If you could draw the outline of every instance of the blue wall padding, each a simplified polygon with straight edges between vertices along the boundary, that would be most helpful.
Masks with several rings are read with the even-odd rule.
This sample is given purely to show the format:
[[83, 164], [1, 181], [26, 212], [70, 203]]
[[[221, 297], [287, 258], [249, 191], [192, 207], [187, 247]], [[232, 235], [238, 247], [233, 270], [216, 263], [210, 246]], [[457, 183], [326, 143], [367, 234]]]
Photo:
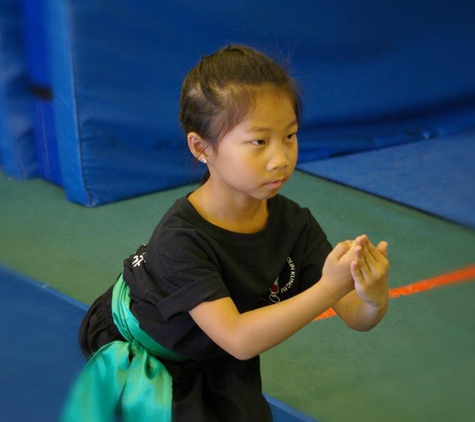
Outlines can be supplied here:
[[60, 186], [63, 186], [61, 167], [58, 150], [56, 135], [54, 108], [52, 101], [44, 100], [37, 98], [32, 98], [33, 106], [32, 119], [35, 135], [35, 144], [39, 176], [44, 179], [52, 182]]
[[323, 159], [345, 154], [361, 152], [381, 148], [460, 133], [475, 127], [475, 101], [440, 110], [433, 110], [427, 115], [416, 115], [400, 119], [394, 118], [389, 120], [383, 119], [379, 121], [368, 123], [362, 122], [319, 129], [312, 138], [300, 143], [300, 163]]
[[49, 49], [46, 38], [44, 2], [35, 0], [22, 0], [26, 51], [31, 99], [32, 122], [34, 130], [38, 169], [41, 178], [62, 186], [62, 177], [56, 135], [53, 101], [52, 82]]
[[279, 59], [290, 56], [292, 74], [300, 81], [304, 95], [304, 121], [299, 136], [301, 148], [300, 162], [336, 155], [435, 137], [475, 125], [475, 115], [469, 111], [475, 106], [475, 57], [473, 50], [475, 35], [475, 3], [460, 0], [383, 2], [339, 0], [312, 2], [297, 0], [292, 2], [263, 0], [222, 2], [206, 0], [199, 2], [183, 0], [174, 2], [107, 0], [48, 0], [48, 28], [51, 45], [55, 117], [64, 185], [68, 199], [89, 206], [93, 206], [188, 183], [200, 176], [190, 163], [186, 145], [177, 120], [180, 85], [186, 73], [200, 58], [231, 42], [250, 44]]
[[[194, 180], [183, 138], [179, 132], [176, 113], [175, 113], [180, 88], [172, 83], [184, 75], [176, 76], [186, 66], [180, 65], [180, 51], [174, 45], [177, 41], [172, 30], [171, 15], [164, 11], [155, 16], [128, 2], [110, 3], [87, 1], [64, 1], [50, 0], [49, 9], [52, 52], [57, 131], [64, 184], [69, 200], [92, 206], [154, 191], [190, 183]], [[161, 10], [154, 3], [154, 12]]]
[[24, 49], [24, 43], [22, 29], [22, 17], [19, 3], [15, 0], [5, 0], [0, 3], [0, 166], [7, 175], [19, 179], [26, 179], [37, 175], [37, 167], [32, 126], [30, 115], [30, 99]]

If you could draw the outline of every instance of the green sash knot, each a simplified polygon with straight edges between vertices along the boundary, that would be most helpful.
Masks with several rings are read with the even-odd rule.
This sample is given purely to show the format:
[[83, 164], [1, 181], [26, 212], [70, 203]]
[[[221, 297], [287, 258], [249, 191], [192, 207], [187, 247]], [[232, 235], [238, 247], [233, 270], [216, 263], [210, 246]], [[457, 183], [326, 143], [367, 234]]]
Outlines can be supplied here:
[[150, 421], [171, 422], [172, 394], [172, 378], [164, 365], [155, 356], [177, 361], [183, 359], [160, 345], [141, 329], [137, 320], [130, 310], [130, 290], [121, 276], [114, 287], [112, 298], [112, 312], [114, 322], [127, 342], [115, 341], [105, 345], [90, 358], [75, 384], [67, 401], [61, 418], [61, 422], [107, 422], [119, 419], [125, 422], [146, 422]]

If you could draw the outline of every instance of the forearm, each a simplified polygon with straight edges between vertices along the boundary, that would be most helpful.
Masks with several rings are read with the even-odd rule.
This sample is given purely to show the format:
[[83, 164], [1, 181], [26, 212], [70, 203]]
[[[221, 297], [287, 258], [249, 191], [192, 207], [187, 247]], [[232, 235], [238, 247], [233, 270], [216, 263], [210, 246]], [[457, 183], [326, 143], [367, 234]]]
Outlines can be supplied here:
[[239, 359], [249, 359], [275, 346], [291, 336], [327, 309], [334, 306], [338, 301], [355, 287], [349, 269], [353, 254], [348, 254], [350, 247], [345, 241], [337, 245], [327, 258], [323, 267], [320, 281], [301, 293], [284, 301], [244, 313], [239, 313], [232, 299], [228, 297], [209, 302], [203, 302], [190, 311], [190, 315], [199, 327], [218, 345], [232, 355]]
[[[342, 297], [327, 283], [321, 281], [297, 296], [278, 303], [240, 314], [235, 307], [233, 302], [228, 298], [212, 302], [204, 302], [189, 313], [208, 336], [226, 351], [239, 359], [249, 359], [275, 346], [288, 338], [313, 320], [318, 315], [336, 303]], [[215, 322], [218, 317], [219, 323]]]
[[302, 293], [287, 300], [262, 308], [241, 315], [242, 330], [240, 340], [251, 355], [256, 355], [275, 346], [290, 337], [306, 325], [311, 322], [319, 315], [338, 301], [341, 298], [333, 290], [326, 287], [325, 283], [319, 282], [309, 289]]
[[359, 297], [356, 291], [353, 291], [341, 299], [333, 308], [337, 314], [338, 314], [348, 327], [358, 331], [368, 331], [375, 327], [383, 318], [385, 316], [388, 306], [388, 299], [387, 297], [378, 304], [371, 304], [364, 301]]

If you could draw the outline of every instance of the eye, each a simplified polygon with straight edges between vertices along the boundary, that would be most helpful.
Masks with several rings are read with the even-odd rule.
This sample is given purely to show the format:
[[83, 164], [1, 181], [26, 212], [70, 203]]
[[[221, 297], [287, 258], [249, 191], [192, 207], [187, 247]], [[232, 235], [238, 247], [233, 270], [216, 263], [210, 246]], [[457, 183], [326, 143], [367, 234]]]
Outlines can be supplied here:
[[266, 145], [266, 141], [264, 140], [254, 140], [250, 142], [252, 143], [251, 144], [258, 146], [264, 146]]
[[297, 133], [295, 132], [293, 133], [292, 133], [286, 136], [287, 141], [288, 140], [292, 140], [296, 137]]

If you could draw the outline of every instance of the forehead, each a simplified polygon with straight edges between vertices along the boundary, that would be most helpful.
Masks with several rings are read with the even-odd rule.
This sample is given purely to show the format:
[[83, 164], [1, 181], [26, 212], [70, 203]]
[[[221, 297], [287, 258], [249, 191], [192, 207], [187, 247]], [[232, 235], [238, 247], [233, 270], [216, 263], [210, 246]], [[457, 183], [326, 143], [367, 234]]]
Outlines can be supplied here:
[[271, 92], [263, 92], [257, 96], [252, 108], [248, 112], [245, 117], [238, 125], [248, 130], [267, 129], [273, 129], [286, 128], [297, 123], [297, 117], [295, 111], [294, 105], [289, 96], [283, 93]]

